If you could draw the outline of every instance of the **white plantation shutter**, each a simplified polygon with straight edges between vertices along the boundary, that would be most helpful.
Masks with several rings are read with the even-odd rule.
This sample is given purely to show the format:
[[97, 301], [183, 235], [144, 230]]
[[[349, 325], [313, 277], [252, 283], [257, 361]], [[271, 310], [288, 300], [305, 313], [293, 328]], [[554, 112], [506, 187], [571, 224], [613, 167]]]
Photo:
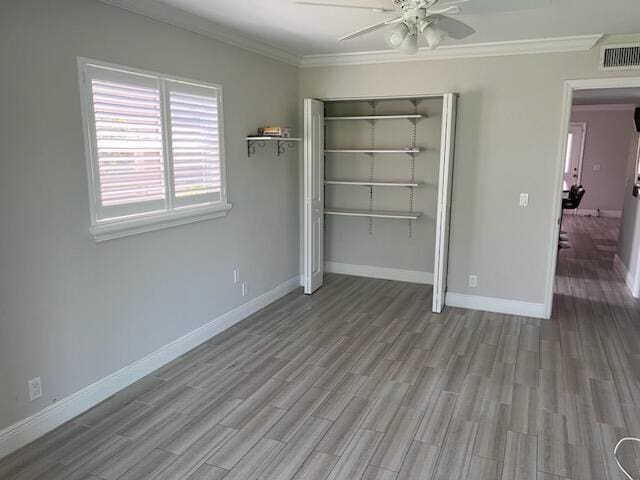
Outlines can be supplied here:
[[101, 205], [105, 207], [161, 200], [165, 199], [162, 132], [159, 90], [128, 84], [92, 79], [92, 87], [96, 136]]
[[95, 227], [102, 222], [128, 221], [128, 217], [171, 216], [188, 214], [193, 208], [227, 210], [231, 207], [226, 202], [224, 179], [224, 154], [222, 134], [221, 87], [190, 82], [141, 71], [129, 71], [121, 67], [91, 62], [81, 63], [82, 71], [84, 116], [87, 123], [90, 186], [93, 201], [92, 210], [92, 222]]
[[93, 147], [93, 178], [96, 214], [99, 220], [166, 210], [166, 189], [160, 82], [158, 78], [126, 72], [116, 71], [96, 66], [88, 66], [85, 79], [91, 104], [88, 111]]
[[176, 206], [181, 206], [196, 203], [221, 201], [222, 177], [220, 155], [220, 139], [217, 88], [208, 88], [167, 81], [167, 85], [171, 132], [171, 152], [173, 171], [173, 183]]

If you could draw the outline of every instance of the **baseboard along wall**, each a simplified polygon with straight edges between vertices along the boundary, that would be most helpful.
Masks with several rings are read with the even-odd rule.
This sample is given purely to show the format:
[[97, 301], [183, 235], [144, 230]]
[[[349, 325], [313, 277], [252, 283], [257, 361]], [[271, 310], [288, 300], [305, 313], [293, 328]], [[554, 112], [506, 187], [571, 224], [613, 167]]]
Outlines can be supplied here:
[[577, 209], [575, 210], [567, 210], [563, 213], [566, 215], [571, 215], [586, 216], [612, 218], [622, 218], [622, 210], [610, 210], [588, 209]]
[[[447, 306], [529, 317], [538, 318], [545, 318], [545, 309], [543, 303], [534, 303], [495, 298], [467, 295], [447, 291], [445, 301]], [[325, 272], [333, 273], [406, 282], [433, 285], [433, 273], [364, 265], [347, 264], [336, 262], [325, 262]]]
[[446, 292], [445, 304], [448, 306], [476, 310], [537, 318], [546, 318], [544, 303], [534, 303], [505, 299], [470, 295], [451, 292]]
[[25, 419], [0, 431], [0, 459], [16, 450], [42, 436], [91, 408], [140, 379], [179, 357], [299, 287], [301, 279], [297, 276], [239, 306], [208, 323], [96, 382]]
[[340, 274], [372, 278], [391, 280], [405, 282], [433, 285], [434, 277], [432, 272], [425, 272], [374, 266], [350, 264], [335, 262], [325, 262], [324, 268], [326, 272]]

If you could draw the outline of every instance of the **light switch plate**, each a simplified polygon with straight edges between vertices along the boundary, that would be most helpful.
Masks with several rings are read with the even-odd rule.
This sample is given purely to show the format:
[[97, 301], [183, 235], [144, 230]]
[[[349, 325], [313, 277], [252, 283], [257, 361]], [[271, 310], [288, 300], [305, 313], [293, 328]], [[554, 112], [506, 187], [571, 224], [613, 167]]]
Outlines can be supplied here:
[[519, 206], [522, 207], [527, 207], [529, 202], [529, 195], [526, 193], [521, 193], [520, 196]]

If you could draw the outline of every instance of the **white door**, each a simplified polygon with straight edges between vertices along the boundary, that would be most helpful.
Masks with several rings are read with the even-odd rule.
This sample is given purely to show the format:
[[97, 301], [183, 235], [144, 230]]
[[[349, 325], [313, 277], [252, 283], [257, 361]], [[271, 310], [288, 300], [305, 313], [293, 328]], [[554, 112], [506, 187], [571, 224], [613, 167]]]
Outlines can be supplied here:
[[305, 99], [304, 104], [304, 235], [304, 264], [303, 281], [305, 294], [311, 294], [323, 285], [323, 248], [324, 226], [324, 106], [323, 102], [311, 99]]
[[436, 240], [433, 295], [433, 312], [441, 313], [444, 307], [447, 287], [447, 277], [451, 198], [453, 171], [454, 144], [457, 98], [455, 94], [446, 94], [443, 98], [443, 110], [441, 148], [439, 175], [438, 203], [436, 219]]
[[581, 180], [581, 176], [582, 162], [584, 150], [584, 145], [586, 133], [586, 123], [570, 123], [569, 129], [565, 162], [564, 173], [563, 190], [569, 190], [571, 186], [580, 184]]

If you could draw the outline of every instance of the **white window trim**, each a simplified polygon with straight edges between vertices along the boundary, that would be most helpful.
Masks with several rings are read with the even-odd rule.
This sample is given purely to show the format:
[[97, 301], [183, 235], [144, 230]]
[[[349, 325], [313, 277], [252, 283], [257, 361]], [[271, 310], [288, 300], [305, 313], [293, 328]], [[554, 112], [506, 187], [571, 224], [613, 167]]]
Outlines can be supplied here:
[[[77, 61], [79, 78], [80, 93], [89, 196], [91, 225], [89, 230], [95, 241], [99, 242], [216, 218], [226, 216], [233, 206], [227, 200], [226, 175], [226, 161], [224, 137], [224, 119], [222, 86], [171, 75], [114, 64], [83, 57], [78, 57]], [[221, 197], [219, 202], [180, 207], [118, 218], [99, 220], [97, 209], [97, 200], [99, 192], [98, 178], [95, 174], [95, 156], [91, 120], [92, 97], [89, 83], [85, 81], [85, 68], [92, 65], [143, 75], [158, 77], [168, 80], [198, 86], [214, 88], [218, 90], [219, 138], [221, 181]]]

